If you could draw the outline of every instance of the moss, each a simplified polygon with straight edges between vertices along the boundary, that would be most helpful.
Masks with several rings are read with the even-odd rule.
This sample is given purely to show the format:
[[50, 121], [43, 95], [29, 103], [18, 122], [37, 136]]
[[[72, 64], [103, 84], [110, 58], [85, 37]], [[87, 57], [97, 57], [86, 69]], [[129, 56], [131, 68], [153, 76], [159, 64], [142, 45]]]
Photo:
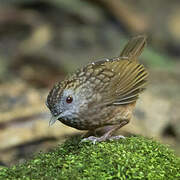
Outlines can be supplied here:
[[51, 152], [47, 153], [40, 153], [32, 160], [20, 165], [14, 166], [10, 168], [3, 168], [0, 172], [0, 179], [65, 179], [69, 180], [82, 179], [143, 179], [169, 179], [180, 179], [180, 159], [174, 155], [174, 152], [167, 147], [153, 140], [142, 137], [132, 137], [115, 141], [98, 143], [94, 145], [89, 142], [85, 143], [80, 143], [80, 137], [73, 137]]

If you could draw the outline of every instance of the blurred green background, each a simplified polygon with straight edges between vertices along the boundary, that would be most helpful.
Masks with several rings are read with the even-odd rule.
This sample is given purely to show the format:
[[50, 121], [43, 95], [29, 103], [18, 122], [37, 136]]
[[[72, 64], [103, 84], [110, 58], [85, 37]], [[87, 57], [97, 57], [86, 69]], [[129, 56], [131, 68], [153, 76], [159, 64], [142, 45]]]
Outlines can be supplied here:
[[149, 1], [139, 0], [30, 0], [1, 0], [0, 3], [0, 164], [8, 166], [17, 163], [22, 162], [26, 159], [31, 158], [33, 154], [42, 151], [48, 151], [69, 136], [81, 132], [66, 126], [58, 122], [52, 127], [48, 127], [48, 121], [51, 115], [45, 105], [45, 101], [48, 93], [55, 82], [62, 81], [67, 74], [73, 72], [76, 68], [81, 67], [87, 63], [103, 57], [111, 57], [119, 55], [120, 51], [128, 40], [132, 37], [137, 35], [144, 34], [148, 35], [148, 45], [139, 60], [150, 70], [150, 82], [146, 92], [142, 94], [138, 102], [132, 121], [125, 127], [120, 130], [120, 134], [139, 134], [144, 136], [153, 137], [164, 143], [169, 144], [180, 155], [180, 54], [180, 0], [175, 0], [171, 1], [167, 0], [153, 0]]

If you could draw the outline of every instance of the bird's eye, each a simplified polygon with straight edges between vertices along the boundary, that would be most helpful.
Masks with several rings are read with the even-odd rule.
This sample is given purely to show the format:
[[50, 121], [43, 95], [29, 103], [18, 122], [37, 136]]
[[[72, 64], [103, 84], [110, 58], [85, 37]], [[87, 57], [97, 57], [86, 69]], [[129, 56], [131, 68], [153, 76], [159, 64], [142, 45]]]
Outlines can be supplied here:
[[71, 103], [73, 100], [72, 96], [68, 96], [66, 99], [67, 104], [68, 103]]

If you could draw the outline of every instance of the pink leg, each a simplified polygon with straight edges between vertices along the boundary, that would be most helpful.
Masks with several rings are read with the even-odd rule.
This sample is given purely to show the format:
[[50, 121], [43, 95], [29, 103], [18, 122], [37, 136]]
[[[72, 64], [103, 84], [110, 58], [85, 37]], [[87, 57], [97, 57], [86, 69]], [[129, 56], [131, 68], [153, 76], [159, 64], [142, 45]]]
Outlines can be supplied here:
[[96, 142], [100, 142], [108, 140], [112, 140], [117, 139], [124, 138], [124, 136], [112, 136], [112, 134], [120, 128], [127, 124], [129, 121], [130, 120], [125, 120], [123, 121], [119, 124], [118, 125], [114, 125], [110, 128], [107, 128], [107, 132], [106, 132], [100, 137], [90, 136], [87, 138], [82, 139], [82, 142], [87, 141], [92, 141], [94, 145]]

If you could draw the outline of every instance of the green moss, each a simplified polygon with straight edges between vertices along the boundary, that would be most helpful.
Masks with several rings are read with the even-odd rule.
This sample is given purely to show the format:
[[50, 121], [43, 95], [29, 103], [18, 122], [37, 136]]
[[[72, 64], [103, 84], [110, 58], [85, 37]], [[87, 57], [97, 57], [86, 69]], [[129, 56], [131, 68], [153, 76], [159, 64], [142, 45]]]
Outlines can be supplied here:
[[32, 160], [20, 165], [14, 166], [10, 168], [3, 168], [0, 172], [0, 179], [65, 179], [69, 180], [84, 179], [134, 179], [148, 179], [152, 180], [157, 179], [166, 179], [171, 180], [180, 179], [180, 158], [175, 156], [172, 150], [165, 146], [151, 139], [140, 137], [132, 137], [115, 141], [98, 143], [94, 145], [88, 142], [86, 143], [80, 143], [80, 137], [74, 137], [67, 141], [62, 145], [58, 147], [53, 151], [48, 153], [41, 153]]

